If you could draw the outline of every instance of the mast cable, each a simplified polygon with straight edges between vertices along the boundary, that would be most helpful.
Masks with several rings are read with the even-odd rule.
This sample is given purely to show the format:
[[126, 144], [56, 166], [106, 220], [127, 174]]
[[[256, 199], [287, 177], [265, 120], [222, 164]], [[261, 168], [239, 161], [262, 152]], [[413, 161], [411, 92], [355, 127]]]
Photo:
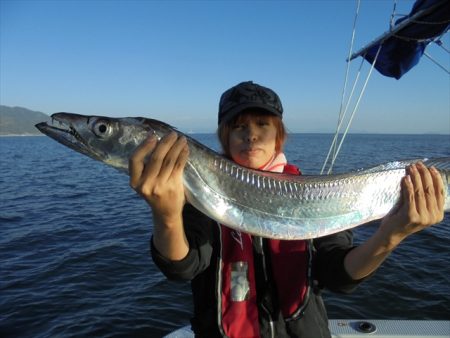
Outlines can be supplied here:
[[[329, 158], [332, 150], [335, 154], [336, 148], [336, 142], [339, 131], [348, 106], [348, 104], [344, 111], [342, 109], [345, 98], [345, 94], [348, 81], [348, 76], [349, 72], [350, 62], [347, 62], [346, 72], [344, 82], [341, 98], [341, 101], [339, 111], [339, 116], [335, 134], [333, 141], [331, 145], [328, 153], [321, 170], [321, 175], [325, 168]], [[357, 6], [354, 19], [352, 34], [350, 46], [349, 51], [349, 58], [352, 53], [356, 29], [356, 25], [359, 12], [360, 4], [360, 0], [357, 0]], [[352, 92], [353, 94], [353, 89]]]
[[324, 174], [323, 173], [330, 157], [332, 151], [334, 148], [333, 156], [331, 157], [334, 157], [336, 152], [336, 145], [340, 130], [345, 117], [347, 112], [352, 98], [361, 73], [361, 70], [364, 63], [364, 59], [362, 59], [361, 62], [356, 78], [353, 84], [353, 86], [349, 97], [342, 115], [342, 118], [340, 117], [333, 140], [322, 168], [320, 174]]
[[349, 121], [347, 124], [346, 130], [344, 132], [342, 136], [336, 153], [332, 160], [330, 167], [327, 173], [328, 174], [330, 174], [335, 161], [339, 152], [350, 127], [351, 123], [358, 108], [361, 99], [364, 93], [369, 79], [371, 75], [382, 47], [382, 44], [380, 44], [374, 60], [372, 64], [363, 87], [358, 98]]
[[435, 64], [449, 74], [450, 74], [450, 71], [447, 69], [441, 64], [431, 56], [431, 55], [424, 51], [423, 55], [424, 54], [427, 57]]
[[[383, 44], [384, 39], [380, 44], [365, 81], [347, 124], [346, 128], [340, 139], [338, 147], [336, 148], [341, 127], [347, 112], [357, 84], [361, 71], [362, 66], [364, 62], [364, 56], [363, 58], [351, 91], [351, 92], [344, 109], [343, 108], [347, 86], [350, 63], [352, 59], [361, 54], [361, 51], [352, 56], [352, 52], [356, 29], [356, 24], [359, 12], [360, 4], [360, 0], [357, 0], [357, 6], [354, 21], [351, 41], [343, 89], [341, 99], [338, 122], [333, 140], [321, 170], [320, 174], [322, 175], [328, 163], [330, 162], [327, 174], [330, 174], [334, 165], [335, 161], [344, 141], [357, 110], [377, 60]], [[393, 0], [394, 4], [390, 20], [390, 35], [401, 39], [405, 39], [405, 37], [397, 36], [396, 32], [400, 27], [396, 27], [395, 31], [393, 31], [394, 25], [394, 19], [397, 15], [396, 12], [397, 0]], [[433, 62], [449, 74], [450, 74], [450, 71], [431, 57], [428, 53], [424, 52], [424, 55], [428, 57]], [[442, 41], [438, 38], [435, 43], [449, 53], [450, 51], [443, 45]], [[417, 13], [411, 18], [413, 23], [414, 22], [419, 13]], [[425, 22], [428, 24], [433, 24], [435, 23]], [[333, 154], [330, 161], [331, 152]], [[364, 47], [363, 49], [368, 49], [368, 47]], [[441, 36], [445, 35], [445, 31]]]
[[449, 49], [443, 44], [442, 40], [439, 39], [435, 41], [434, 42], [445, 51], [450, 54], [450, 49]]
[[396, 10], [397, 0], [394, 0], [393, 10], [391, 16], [390, 22], [390, 26], [391, 30], [393, 29], [394, 25], [394, 19], [396, 15]]
[[[425, 51], [424, 50], [423, 55], [424, 55], [440, 68], [446, 72], [448, 74], [450, 74], [450, 70], [449, 69], [434, 58], [430, 54]], [[446, 47], [442, 41], [443, 36], [449, 32], [447, 31], [445, 32], [443, 32], [440, 37], [433, 40], [430, 42], [433, 42], [438, 46], [444, 50], [448, 54], [450, 54], [450, 50]]]

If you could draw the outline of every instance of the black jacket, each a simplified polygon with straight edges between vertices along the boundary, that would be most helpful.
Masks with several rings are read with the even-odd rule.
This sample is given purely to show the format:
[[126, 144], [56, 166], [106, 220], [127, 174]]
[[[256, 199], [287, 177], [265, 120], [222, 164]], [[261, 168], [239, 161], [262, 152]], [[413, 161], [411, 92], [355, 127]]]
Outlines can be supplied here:
[[[269, 304], [274, 327], [271, 327], [270, 323], [263, 311], [259, 311], [260, 315], [259, 321], [262, 337], [279, 337], [309, 337], [313, 338], [330, 337], [327, 314], [320, 293], [323, 288], [338, 292], [347, 293], [352, 291], [361, 281], [352, 280], [344, 269], [343, 260], [348, 251], [352, 249], [352, 231], [346, 231], [313, 240], [312, 285], [308, 299], [308, 303], [303, 313], [298, 319], [287, 322], [283, 320], [279, 310], [276, 305], [276, 295], [273, 287], [267, 293], [267, 283], [259, 283], [257, 277], [257, 294], [265, 294], [261, 299], [261, 303]], [[161, 256], [152, 243], [151, 251], [154, 262], [169, 279], [178, 280], [191, 280], [194, 303], [194, 316], [191, 321], [192, 328], [198, 337], [221, 337], [217, 322], [216, 278], [219, 247], [219, 226], [216, 222], [199, 212], [190, 205], [186, 205], [183, 212], [185, 232], [190, 246], [189, 254], [182, 261], [170, 261]], [[255, 248], [255, 258], [258, 252]]]

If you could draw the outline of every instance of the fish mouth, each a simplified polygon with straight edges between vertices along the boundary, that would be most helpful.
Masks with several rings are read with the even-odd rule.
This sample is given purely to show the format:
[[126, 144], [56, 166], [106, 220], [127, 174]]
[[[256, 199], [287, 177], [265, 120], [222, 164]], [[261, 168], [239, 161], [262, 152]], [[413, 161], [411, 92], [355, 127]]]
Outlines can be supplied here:
[[[51, 116], [52, 120], [51, 125], [46, 122], [42, 122], [35, 125], [35, 127], [43, 133], [53, 138], [68, 138], [76, 140], [84, 145], [86, 144], [84, 140], [81, 136], [71, 124], [63, 120], [59, 119], [54, 115]], [[55, 121], [57, 121], [59, 125], [55, 125]]]
[[60, 143], [74, 150], [95, 158], [101, 159], [101, 155], [92, 149], [86, 141], [75, 128], [73, 124], [77, 119], [80, 115], [65, 113], [56, 113], [51, 116], [51, 124], [44, 122], [36, 124], [35, 126], [39, 131]]

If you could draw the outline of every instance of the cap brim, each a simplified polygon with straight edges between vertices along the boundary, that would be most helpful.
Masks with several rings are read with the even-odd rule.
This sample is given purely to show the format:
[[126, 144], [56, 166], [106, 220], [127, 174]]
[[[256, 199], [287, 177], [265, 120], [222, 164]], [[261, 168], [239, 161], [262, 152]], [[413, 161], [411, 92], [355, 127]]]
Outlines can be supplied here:
[[257, 111], [263, 111], [281, 118], [282, 117], [282, 113], [281, 113], [277, 110], [266, 105], [254, 103], [249, 103], [245, 104], [242, 104], [228, 111], [222, 118], [220, 123], [228, 122], [243, 112], [251, 109], [255, 109]]

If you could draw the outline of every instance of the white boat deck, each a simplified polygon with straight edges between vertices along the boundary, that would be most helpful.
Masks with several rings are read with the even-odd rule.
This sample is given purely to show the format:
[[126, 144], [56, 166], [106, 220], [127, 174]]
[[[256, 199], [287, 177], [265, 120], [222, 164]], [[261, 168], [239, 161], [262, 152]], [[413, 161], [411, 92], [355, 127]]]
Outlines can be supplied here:
[[[450, 338], [450, 321], [412, 320], [373, 320], [371, 319], [365, 320], [334, 319], [329, 321], [329, 327], [333, 338], [362, 338], [366, 337], [383, 338], [410, 338], [414, 337], [427, 338]], [[171, 333], [163, 338], [192, 338], [195, 336], [188, 325]]]
[[332, 334], [333, 338], [354, 338], [365, 337], [388, 338], [409, 338], [413, 337], [428, 338], [450, 338], [450, 321], [436, 321], [426, 320], [422, 321], [416, 320], [361, 320], [335, 319], [329, 321], [329, 327]]

